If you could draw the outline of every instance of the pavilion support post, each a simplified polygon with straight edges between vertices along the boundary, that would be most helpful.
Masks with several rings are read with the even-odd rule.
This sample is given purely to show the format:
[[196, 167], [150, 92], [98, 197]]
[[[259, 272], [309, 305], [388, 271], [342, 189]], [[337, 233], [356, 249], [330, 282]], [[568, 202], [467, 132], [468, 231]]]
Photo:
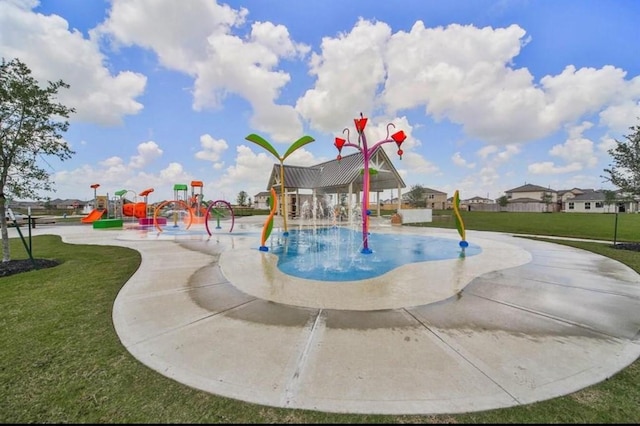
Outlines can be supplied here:
[[353, 183], [350, 183], [349, 186], [349, 192], [347, 209], [349, 218], [348, 216], [349, 223], [351, 223], [352, 213], [352, 208], [353, 188]]

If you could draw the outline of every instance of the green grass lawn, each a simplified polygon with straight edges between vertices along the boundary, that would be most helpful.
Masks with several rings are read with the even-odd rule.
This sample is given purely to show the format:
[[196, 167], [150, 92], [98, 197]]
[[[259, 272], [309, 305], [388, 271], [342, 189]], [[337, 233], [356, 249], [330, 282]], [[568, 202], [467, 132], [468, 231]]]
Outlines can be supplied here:
[[[466, 230], [478, 230], [504, 232], [519, 234], [558, 236], [611, 241], [620, 241], [636, 242], [640, 241], [640, 214], [596, 214], [574, 213], [522, 213], [461, 211], [461, 216]], [[410, 226], [419, 226], [449, 228], [456, 228], [452, 210], [433, 211], [433, 222], [418, 224]]]
[[[34, 257], [55, 259], [61, 262], [60, 266], [1, 278], [0, 284], [0, 422], [5, 423], [637, 423], [640, 419], [640, 360], [607, 380], [567, 396], [524, 406], [464, 414], [426, 416], [329, 414], [320, 412], [274, 408], [251, 404], [194, 390], [159, 374], [137, 361], [121, 344], [114, 330], [111, 317], [113, 303], [119, 290], [140, 265], [140, 256], [136, 251], [120, 247], [64, 244], [58, 236], [33, 237]], [[468, 229], [568, 236], [612, 240], [614, 215], [572, 215], [573, 220], [566, 220], [564, 214], [492, 213], [470, 212], [463, 216]], [[607, 243], [551, 240], [556, 242], [595, 252], [621, 261], [640, 273], [640, 253], [614, 249]], [[633, 241], [639, 216], [629, 214], [619, 216], [620, 236]], [[26, 252], [19, 239], [11, 239], [12, 258], [26, 258]], [[428, 226], [446, 226], [435, 222]]]

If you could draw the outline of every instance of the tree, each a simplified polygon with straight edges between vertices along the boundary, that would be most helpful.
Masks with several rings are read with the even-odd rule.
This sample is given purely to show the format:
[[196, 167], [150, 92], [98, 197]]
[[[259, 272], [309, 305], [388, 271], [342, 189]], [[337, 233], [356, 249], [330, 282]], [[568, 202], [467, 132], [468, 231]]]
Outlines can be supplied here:
[[425, 188], [418, 184], [412, 186], [410, 190], [407, 194], [407, 200], [410, 205], [414, 207], [426, 207], [426, 192]]
[[613, 163], [603, 171], [608, 174], [601, 177], [610, 182], [615, 186], [619, 188], [624, 195], [631, 196], [640, 195], [640, 126], [636, 125], [629, 128], [633, 132], [625, 137], [626, 140], [622, 141], [616, 140], [617, 145], [607, 152], [613, 157]]
[[507, 207], [509, 202], [507, 195], [503, 195], [497, 199], [498, 205], [502, 208]]
[[61, 135], [68, 130], [69, 124], [67, 119], [75, 110], [55, 101], [59, 89], [70, 87], [61, 80], [54, 82], [49, 81], [46, 87], [41, 87], [31, 75], [31, 70], [17, 58], [7, 62], [3, 57], [0, 67], [0, 226], [2, 235], [3, 263], [10, 260], [9, 242], [6, 215], [6, 203], [7, 197], [22, 199], [34, 198], [39, 191], [54, 191], [53, 184], [49, 173], [37, 161], [44, 156], [54, 156], [63, 161], [70, 158], [74, 153]]
[[[610, 190], [603, 190], [604, 197], [604, 203], [607, 207], [607, 212], [609, 212], [610, 208], [611, 205], [616, 203], [617, 201], [617, 196], [616, 191]], [[614, 210], [617, 211], [617, 208]]]
[[248, 194], [244, 191], [240, 191], [237, 197], [237, 204], [241, 206], [245, 206], [246, 202], [247, 204]]
[[549, 212], [549, 204], [551, 204], [553, 197], [551, 193], [547, 192], [546, 192], [541, 196], [541, 200], [545, 205], [545, 212]]

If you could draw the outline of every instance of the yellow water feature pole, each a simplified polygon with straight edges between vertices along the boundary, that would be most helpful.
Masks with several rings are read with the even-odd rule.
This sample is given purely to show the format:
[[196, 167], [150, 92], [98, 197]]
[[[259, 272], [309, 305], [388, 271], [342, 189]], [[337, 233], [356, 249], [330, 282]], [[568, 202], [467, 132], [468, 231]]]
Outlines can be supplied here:
[[469, 245], [466, 239], [466, 235], [464, 223], [460, 213], [459, 206], [460, 203], [459, 192], [457, 189], [454, 194], [453, 201], [453, 206], [454, 214], [456, 225], [456, 227], [461, 238], [459, 245], [462, 249], [462, 254], [464, 257], [464, 252], [465, 248]]

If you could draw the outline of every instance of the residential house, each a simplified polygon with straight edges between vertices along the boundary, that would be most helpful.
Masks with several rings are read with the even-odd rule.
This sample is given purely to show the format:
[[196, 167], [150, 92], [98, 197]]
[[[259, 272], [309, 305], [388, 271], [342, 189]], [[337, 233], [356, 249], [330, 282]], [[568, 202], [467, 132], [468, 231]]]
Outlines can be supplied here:
[[256, 194], [254, 195], [253, 206], [254, 210], [255, 209], [269, 210], [269, 206], [268, 199], [271, 195], [270, 192], [264, 191], [263, 191]]
[[447, 203], [447, 193], [426, 187], [422, 189], [424, 189], [426, 204], [426, 208], [440, 210], [446, 209]]
[[491, 204], [495, 203], [495, 200], [491, 200], [491, 199], [478, 196], [473, 197], [465, 200], [461, 200], [461, 204], [463, 202], [466, 204], [472, 205], [485, 204]]
[[620, 191], [616, 191], [616, 206], [618, 212], [627, 213], [636, 213], [640, 212], [640, 201], [638, 196], [631, 195], [624, 193]]
[[602, 191], [585, 190], [580, 193], [567, 198], [566, 202], [563, 202], [564, 212], [587, 213], [604, 213], [608, 210], [614, 210], [616, 207], [605, 206], [605, 195]]
[[[426, 187], [423, 187], [424, 194], [424, 208], [442, 210], [447, 208], [447, 193], [437, 190]], [[412, 199], [408, 192], [401, 195], [402, 201], [402, 209], [408, 209], [415, 208], [412, 204]]]
[[478, 196], [474, 196], [474, 197], [460, 201], [460, 205], [461, 209], [465, 208], [469, 211], [497, 211], [499, 207], [495, 201], [491, 199]]
[[49, 204], [52, 208], [62, 210], [67, 210], [82, 209], [86, 203], [83, 201], [76, 199], [54, 199], [49, 202]]
[[25, 210], [29, 208], [33, 211], [40, 211], [49, 209], [62, 210], [67, 210], [82, 209], [87, 202], [76, 199], [65, 199], [63, 200], [58, 198], [48, 201], [12, 201], [11, 207], [18, 209]]
[[[468, 199], [460, 199], [459, 206], [460, 210], [475, 211], [499, 211], [499, 207], [495, 201], [491, 199], [478, 196], [475, 196]], [[453, 197], [447, 198], [446, 207], [448, 209], [453, 209]]]
[[397, 210], [399, 205], [401, 209], [407, 209], [411, 208], [407, 199], [404, 195], [399, 198], [397, 196], [390, 199], [380, 200], [380, 208], [386, 210]]
[[[445, 208], [450, 210], [453, 209], [453, 202], [454, 198], [453, 197], [449, 197], [448, 199], [447, 197]], [[462, 210], [468, 210], [468, 207], [465, 201], [466, 200], [459, 200], [459, 208]]]
[[514, 212], [553, 212], [560, 211], [558, 203], [558, 193], [553, 189], [531, 184], [525, 184], [525, 185], [505, 191], [508, 201], [507, 211]]
[[[638, 201], [631, 197], [627, 197], [617, 192], [614, 202], [608, 202], [605, 190], [600, 190], [577, 188], [556, 191], [552, 189], [530, 184], [525, 185], [505, 192], [509, 200], [507, 211], [528, 211], [532, 212], [541, 211], [579, 213], [611, 213], [616, 211], [623, 212], [638, 212]], [[545, 202], [543, 196], [549, 197]]]
[[573, 188], [569, 190], [557, 190], [558, 198], [558, 202], [560, 205], [560, 211], [567, 211], [568, 209], [567, 202], [575, 198], [576, 196], [581, 195], [585, 193], [585, 191], [593, 191], [591, 190], [586, 190], [578, 188]]
[[638, 212], [638, 203], [631, 197], [624, 197], [621, 193], [616, 193], [615, 199], [611, 201], [607, 200], [606, 190], [583, 189], [577, 190], [571, 190], [573, 195], [564, 197], [567, 200], [562, 203], [562, 212], [590, 213], [604, 213], [625, 212]]

